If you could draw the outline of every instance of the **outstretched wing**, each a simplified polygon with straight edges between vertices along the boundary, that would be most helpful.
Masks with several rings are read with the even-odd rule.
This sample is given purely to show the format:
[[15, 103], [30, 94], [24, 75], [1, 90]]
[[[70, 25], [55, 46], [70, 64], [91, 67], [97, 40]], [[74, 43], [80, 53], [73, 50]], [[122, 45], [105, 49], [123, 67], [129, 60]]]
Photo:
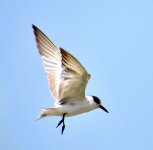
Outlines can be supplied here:
[[60, 101], [67, 100], [71, 99], [72, 100], [80, 99], [85, 97], [85, 89], [89, 79], [90, 79], [90, 76], [85, 69], [77, 59], [65, 50], [62, 48], [57, 48], [51, 40], [39, 29], [36, 26], [32, 25], [36, 39], [38, 49], [43, 61], [44, 66], [48, 76], [48, 80], [51, 91], [52, 94], [55, 100], [56, 101]]

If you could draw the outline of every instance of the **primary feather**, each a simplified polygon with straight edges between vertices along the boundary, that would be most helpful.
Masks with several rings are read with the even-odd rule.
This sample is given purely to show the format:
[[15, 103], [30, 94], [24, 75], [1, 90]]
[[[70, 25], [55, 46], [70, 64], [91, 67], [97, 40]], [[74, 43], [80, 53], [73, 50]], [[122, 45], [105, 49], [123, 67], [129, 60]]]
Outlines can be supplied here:
[[38, 49], [43, 61], [44, 67], [47, 73], [49, 85], [52, 94], [56, 102], [59, 102], [65, 100], [63, 99], [70, 100], [68, 99], [74, 100], [81, 99], [85, 98], [85, 89], [89, 79], [90, 79], [90, 75], [77, 59], [64, 49], [62, 48], [57, 48], [51, 40], [41, 31], [35, 26], [33, 24], [34, 33], [36, 37], [37, 45]]

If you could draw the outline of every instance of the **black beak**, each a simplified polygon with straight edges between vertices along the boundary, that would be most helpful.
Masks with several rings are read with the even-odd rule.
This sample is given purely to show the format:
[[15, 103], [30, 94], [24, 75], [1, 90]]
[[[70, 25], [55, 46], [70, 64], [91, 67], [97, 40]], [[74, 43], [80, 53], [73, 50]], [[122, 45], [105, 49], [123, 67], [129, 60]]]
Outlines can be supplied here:
[[101, 105], [99, 105], [99, 108], [103, 109], [105, 112], [109, 113], [106, 108], [105, 108]]

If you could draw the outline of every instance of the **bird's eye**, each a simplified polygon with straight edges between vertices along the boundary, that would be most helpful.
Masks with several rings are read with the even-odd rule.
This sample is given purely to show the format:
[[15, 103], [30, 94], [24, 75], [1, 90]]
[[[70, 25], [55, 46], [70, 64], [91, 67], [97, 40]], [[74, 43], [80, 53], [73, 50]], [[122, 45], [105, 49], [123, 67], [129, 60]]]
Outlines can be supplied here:
[[93, 96], [93, 98], [94, 102], [98, 104], [99, 106], [101, 103], [101, 102], [99, 98], [95, 96]]

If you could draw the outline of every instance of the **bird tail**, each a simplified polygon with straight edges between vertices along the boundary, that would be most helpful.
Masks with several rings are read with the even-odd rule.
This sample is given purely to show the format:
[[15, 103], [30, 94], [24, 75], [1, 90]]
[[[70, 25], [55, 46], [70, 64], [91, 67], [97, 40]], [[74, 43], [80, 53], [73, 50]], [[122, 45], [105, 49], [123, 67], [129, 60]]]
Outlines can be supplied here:
[[41, 112], [36, 119], [37, 120], [41, 119], [48, 116], [52, 116], [56, 115], [57, 110], [55, 109], [57, 108], [43, 108], [45, 109], [41, 109]]

